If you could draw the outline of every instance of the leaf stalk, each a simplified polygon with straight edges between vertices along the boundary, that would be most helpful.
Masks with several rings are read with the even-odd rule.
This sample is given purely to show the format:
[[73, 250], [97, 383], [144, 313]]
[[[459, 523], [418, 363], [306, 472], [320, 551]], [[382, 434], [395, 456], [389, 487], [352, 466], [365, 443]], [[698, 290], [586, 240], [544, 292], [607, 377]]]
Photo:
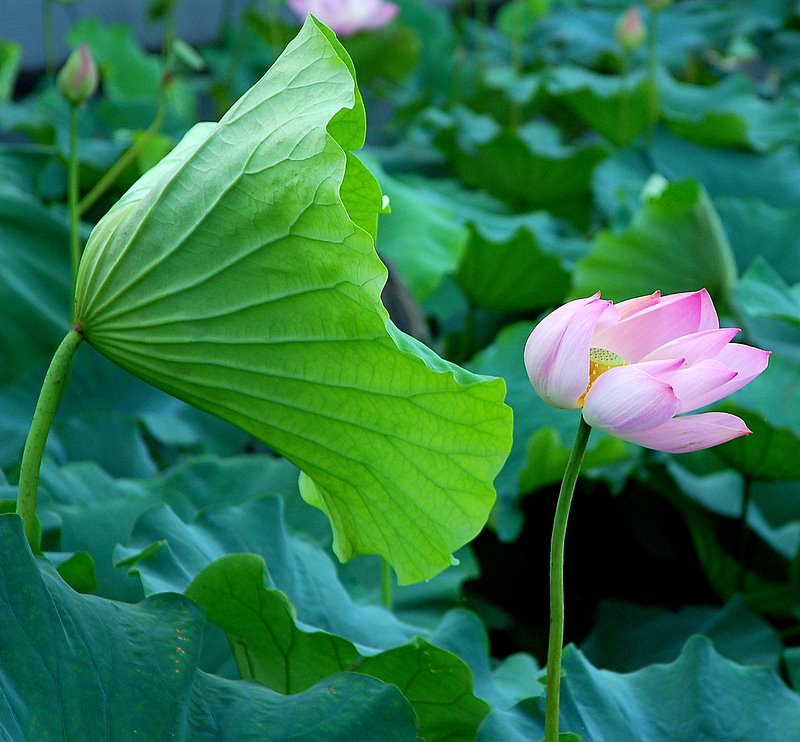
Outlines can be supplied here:
[[22, 517], [26, 536], [34, 551], [38, 551], [36, 519], [35, 514], [41, 463], [46, 443], [65, 384], [71, 370], [75, 353], [83, 337], [82, 333], [74, 327], [65, 337], [54, 354], [43, 383], [24, 448], [21, 464], [16, 512]]

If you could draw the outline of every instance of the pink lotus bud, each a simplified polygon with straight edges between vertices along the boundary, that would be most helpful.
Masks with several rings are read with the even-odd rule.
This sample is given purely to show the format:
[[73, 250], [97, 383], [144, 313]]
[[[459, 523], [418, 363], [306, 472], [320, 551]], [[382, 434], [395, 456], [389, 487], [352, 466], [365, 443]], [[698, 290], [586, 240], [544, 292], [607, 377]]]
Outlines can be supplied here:
[[619, 44], [627, 51], [633, 51], [641, 46], [646, 41], [646, 31], [639, 8], [633, 4], [618, 20], [615, 27], [615, 36]]
[[740, 331], [736, 328], [720, 328], [713, 303], [706, 289], [662, 297], [659, 292], [617, 304], [599, 299], [601, 294], [567, 303], [541, 320], [528, 339], [524, 355], [527, 372], [536, 391], [549, 404], [563, 408], [581, 408], [584, 419], [591, 426], [615, 436], [649, 448], [674, 453], [694, 451], [714, 446], [751, 432], [740, 418], [727, 413], [711, 412], [690, 415], [686, 414], [715, 402], [743, 387], [767, 368], [769, 352], [730, 341]]
[[80, 105], [95, 93], [98, 83], [98, 72], [97, 67], [86, 44], [82, 43], [69, 57], [57, 77], [57, 85], [62, 96], [73, 105]]
[[310, 13], [340, 36], [346, 36], [351, 35], [361, 30], [375, 29], [385, 26], [396, 16], [399, 10], [399, 6], [393, 3], [382, 0], [289, 0], [289, 6], [296, 15], [302, 20]]

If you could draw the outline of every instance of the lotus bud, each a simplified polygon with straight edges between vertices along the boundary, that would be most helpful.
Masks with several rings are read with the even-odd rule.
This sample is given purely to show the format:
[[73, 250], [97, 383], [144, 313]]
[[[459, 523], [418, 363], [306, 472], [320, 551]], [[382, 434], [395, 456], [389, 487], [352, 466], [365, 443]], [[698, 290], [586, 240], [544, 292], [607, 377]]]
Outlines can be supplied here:
[[86, 44], [82, 43], [69, 57], [57, 77], [57, 83], [59, 91], [63, 97], [73, 105], [79, 105], [86, 101], [95, 93], [98, 83], [98, 72], [96, 64]]
[[627, 51], [633, 51], [639, 48], [646, 40], [646, 29], [638, 6], [632, 5], [618, 20], [615, 27], [615, 36], [619, 44]]

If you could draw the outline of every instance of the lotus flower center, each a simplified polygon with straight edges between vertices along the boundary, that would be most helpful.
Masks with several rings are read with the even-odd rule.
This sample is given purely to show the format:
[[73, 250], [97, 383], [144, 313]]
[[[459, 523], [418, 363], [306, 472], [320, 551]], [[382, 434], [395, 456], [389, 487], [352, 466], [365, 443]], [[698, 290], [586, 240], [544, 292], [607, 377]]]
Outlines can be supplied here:
[[582, 408], [586, 397], [593, 384], [599, 376], [612, 368], [628, 365], [621, 356], [609, 350], [602, 348], [590, 348], [589, 359], [589, 381], [586, 389], [577, 401], [578, 408]]

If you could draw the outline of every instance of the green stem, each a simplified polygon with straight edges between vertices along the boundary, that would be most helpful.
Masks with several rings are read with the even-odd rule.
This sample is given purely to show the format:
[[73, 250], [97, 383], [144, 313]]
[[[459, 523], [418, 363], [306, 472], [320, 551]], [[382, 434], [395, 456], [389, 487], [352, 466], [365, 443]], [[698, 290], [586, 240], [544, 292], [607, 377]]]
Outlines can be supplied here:
[[70, 137], [68, 179], [68, 201], [70, 217], [70, 250], [73, 291], [75, 287], [80, 259], [79, 226], [80, 218], [78, 207], [79, 181], [77, 146], [78, 138], [78, 105], [72, 104], [70, 114]]
[[385, 559], [381, 559], [381, 604], [390, 611], [393, 607], [393, 586], [391, 566]]
[[561, 662], [564, 628], [564, 598], [563, 575], [565, 537], [571, 501], [591, 431], [591, 427], [581, 418], [574, 445], [568, 461], [558, 498], [552, 534], [550, 562], [550, 624], [547, 666], [545, 732], [545, 742], [557, 742], [559, 735], [559, 717]]
[[69, 375], [75, 352], [84, 336], [80, 331], [73, 328], [66, 336], [59, 346], [54, 355], [44, 380], [24, 449], [21, 464], [16, 512], [22, 517], [27, 538], [33, 548], [38, 548], [36, 542], [36, 522], [35, 513], [40, 467], [47, 439], [65, 383]]
[[133, 144], [120, 157], [77, 205], [78, 215], [83, 215], [114, 183], [121, 174], [135, 159], [160, 129], [164, 120], [166, 106], [163, 87], [159, 96], [157, 113], [151, 124]]

